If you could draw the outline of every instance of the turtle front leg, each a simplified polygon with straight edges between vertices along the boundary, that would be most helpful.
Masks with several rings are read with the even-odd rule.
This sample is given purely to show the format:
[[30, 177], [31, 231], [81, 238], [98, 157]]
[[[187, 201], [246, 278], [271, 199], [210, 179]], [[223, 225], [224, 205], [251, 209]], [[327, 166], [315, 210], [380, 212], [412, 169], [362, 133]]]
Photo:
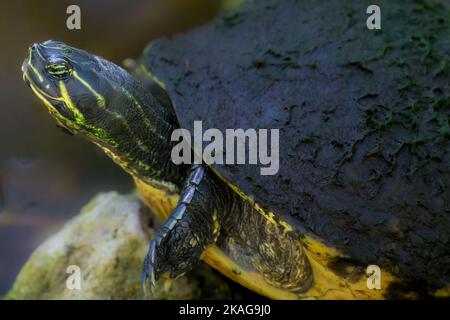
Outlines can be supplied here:
[[169, 273], [170, 277], [174, 278], [190, 270], [200, 260], [200, 256], [208, 245], [214, 242], [218, 235], [219, 231], [219, 213], [214, 203], [212, 195], [214, 188], [214, 183], [203, 166], [195, 165], [192, 168], [181, 194], [179, 202], [169, 218], [164, 224], [150, 245], [149, 251], [144, 261], [142, 276], [143, 287], [148, 278], [152, 289], [162, 274]]

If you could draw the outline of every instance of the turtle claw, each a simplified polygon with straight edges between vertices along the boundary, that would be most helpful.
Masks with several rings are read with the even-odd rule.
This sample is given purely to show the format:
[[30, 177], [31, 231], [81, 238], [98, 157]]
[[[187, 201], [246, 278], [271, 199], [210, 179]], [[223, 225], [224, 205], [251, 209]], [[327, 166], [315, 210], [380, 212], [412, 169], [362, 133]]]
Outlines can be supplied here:
[[141, 278], [142, 286], [147, 289], [147, 280], [149, 280], [149, 288], [154, 290], [160, 277], [175, 279], [190, 270], [200, 259], [202, 253], [208, 244], [212, 243], [214, 240], [212, 231], [214, 227], [212, 217], [207, 221], [211, 223], [205, 229], [204, 220], [208, 218], [202, 216], [207, 210], [200, 209], [197, 204], [192, 204], [191, 201], [197, 186], [203, 174], [203, 170], [200, 166], [194, 173], [186, 189], [183, 193], [182, 200], [174, 210], [169, 218], [164, 224], [154, 238], [150, 245], [148, 253], [145, 259]]
[[[146, 296], [147, 292], [147, 288], [149, 288], [151, 293], [153, 293], [156, 287], [156, 284], [158, 279], [158, 275], [154, 267], [155, 263], [156, 242], [155, 240], [151, 242], [149, 251], [144, 261], [143, 268], [141, 275], [141, 285]], [[149, 284], [147, 286], [147, 279]]]

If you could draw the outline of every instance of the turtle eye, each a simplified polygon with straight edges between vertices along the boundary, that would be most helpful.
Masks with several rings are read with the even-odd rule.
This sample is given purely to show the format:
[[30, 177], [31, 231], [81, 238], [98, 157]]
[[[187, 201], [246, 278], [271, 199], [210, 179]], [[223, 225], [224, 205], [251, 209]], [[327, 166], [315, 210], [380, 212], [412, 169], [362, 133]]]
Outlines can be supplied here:
[[62, 79], [64, 78], [71, 73], [72, 69], [71, 65], [65, 60], [59, 60], [57, 61], [53, 61], [46, 66], [46, 69], [48, 73], [52, 76], [57, 79]]

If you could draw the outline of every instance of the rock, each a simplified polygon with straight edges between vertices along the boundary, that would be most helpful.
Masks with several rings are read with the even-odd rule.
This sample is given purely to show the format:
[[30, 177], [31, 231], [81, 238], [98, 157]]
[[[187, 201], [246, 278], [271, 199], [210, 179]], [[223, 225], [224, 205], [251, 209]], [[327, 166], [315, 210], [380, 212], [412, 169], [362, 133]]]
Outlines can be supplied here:
[[[226, 280], [202, 263], [192, 272], [175, 280], [166, 280], [152, 293], [143, 294], [140, 284], [140, 275], [143, 259], [146, 254], [149, 242], [154, 234], [152, 216], [135, 195], [120, 195], [115, 192], [109, 192], [97, 196], [83, 208], [82, 212], [70, 221], [59, 231], [36, 249], [19, 274], [12, 288], [6, 296], [5, 299], [192, 299], [207, 298], [222, 299], [231, 298], [232, 292]], [[75, 275], [67, 272], [69, 266], [78, 266], [80, 271], [80, 289], [68, 289], [66, 282], [72, 283]]]

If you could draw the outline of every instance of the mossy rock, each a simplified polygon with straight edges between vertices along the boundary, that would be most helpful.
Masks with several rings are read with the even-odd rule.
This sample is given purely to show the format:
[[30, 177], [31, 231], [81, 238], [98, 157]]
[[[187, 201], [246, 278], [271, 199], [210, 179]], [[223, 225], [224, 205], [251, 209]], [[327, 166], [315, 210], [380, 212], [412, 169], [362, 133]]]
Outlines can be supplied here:
[[[140, 284], [140, 273], [149, 242], [154, 234], [152, 216], [135, 195], [119, 195], [115, 191], [98, 195], [84, 207], [81, 213], [70, 221], [58, 232], [38, 247], [20, 272], [12, 288], [6, 296], [5, 299], [195, 299], [212, 298], [219, 299], [236, 298], [226, 280], [204, 265], [199, 265], [192, 273], [172, 281], [167, 281], [156, 288], [155, 292], [144, 294]], [[81, 273], [81, 289], [68, 289], [66, 283], [71, 274], [67, 273], [67, 268], [72, 265], [79, 266]]]

